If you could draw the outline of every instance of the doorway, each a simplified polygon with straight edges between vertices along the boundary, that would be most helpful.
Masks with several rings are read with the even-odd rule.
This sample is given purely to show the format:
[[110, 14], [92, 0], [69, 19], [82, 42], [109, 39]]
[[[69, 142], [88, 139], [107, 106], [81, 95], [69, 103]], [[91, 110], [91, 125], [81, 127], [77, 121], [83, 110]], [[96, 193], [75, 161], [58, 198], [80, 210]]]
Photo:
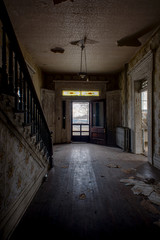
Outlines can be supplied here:
[[147, 157], [148, 153], [148, 92], [147, 90], [143, 90], [142, 92], [141, 90], [141, 115], [142, 131], [142, 150], [145, 156], [146, 155]]
[[[142, 112], [140, 107], [141, 96], [140, 91], [145, 90], [142, 85], [146, 84], [147, 83], [146, 89], [147, 89], [147, 139], [147, 152], [148, 161], [152, 164], [154, 164], [153, 149], [153, 125], [152, 127], [153, 121], [153, 88], [152, 84], [153, 70], [153, 53], [154, 52], [150, 51], [130, 70], [129, 75], [131, 82], [130, 86], [131, 88], [131, 114], [130, 118], [131, 128], [131, 150], [133, 153], [140, 154], [143, 152], [142, 141], [142, 124], [141, 120], [142, 116], [141, 117]], [[140, 113], [140, 118], [139, 116]]]
[[102, 145], [106, 145], [106, 136], [105, 119], [105, 100], [93, 100], [95, 101], [91, 101], [90, 106], [91, 104], [90, 125], [90, 141], [93, 143]]
[[74, 141], [78, 141], [89, 142], [90, 138], [90, 109], [89, 102], [85, 102], [81, 101], [82, 102], [73, 101], [72, 104], [72, 113], [71, 130], [71, 140]]
[[71, 141], [89, 142], [97, 144], [104, 145], [106, 144], [106, 140], [105, 121], [105, 101], [103, 100], [94, 100], [89, 102], [83, 101], [79, 102], [77, 101], [73, 101], [72, 104], [72, 111], [71, 132]]

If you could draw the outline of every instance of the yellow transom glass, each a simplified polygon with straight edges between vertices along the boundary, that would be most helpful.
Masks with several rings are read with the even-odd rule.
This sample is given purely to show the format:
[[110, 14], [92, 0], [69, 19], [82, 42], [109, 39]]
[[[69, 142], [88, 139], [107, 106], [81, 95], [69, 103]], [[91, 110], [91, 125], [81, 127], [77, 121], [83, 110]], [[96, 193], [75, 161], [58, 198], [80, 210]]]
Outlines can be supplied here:
[[63, 96], [80, 96], [80, 91], [76, 91], [72, 90], [74, 91], [70, 90], [63, 90], [62, 93]]
[[81, 96], [99, 96], [99, 91], [81, 91]]
[[99, 91], [84, 91], [70, 90], [63, 90], [62, 92], [62, 96], [99, 96]]

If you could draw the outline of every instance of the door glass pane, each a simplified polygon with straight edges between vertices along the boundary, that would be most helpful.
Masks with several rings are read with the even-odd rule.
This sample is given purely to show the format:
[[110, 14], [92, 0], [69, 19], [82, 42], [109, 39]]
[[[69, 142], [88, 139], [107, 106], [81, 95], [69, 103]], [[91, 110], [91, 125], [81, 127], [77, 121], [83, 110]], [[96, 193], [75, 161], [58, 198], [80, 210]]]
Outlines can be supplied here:
[[72, 125], [72, 131], [80, 131], [80, 125]]
[[80, 136], [80, 132], [72, 132], [72, 135], [75, 136]]
[[81, 127], [81, 131], [89, 131], [89, 125], [82, 125]]
[[103, 102], [93, 102], [92, 107], [92, 125], [95, 126], [100, 127], [104, 127], [104, 107]]
[[81, 135], [84, 136], [89, 136], [89, 132], [81, 132]]
[[89, 124], [89, 102], [73, 102], [72, 105], [72, 121], [73, 125], [74, 123], [78, 124], [76, 123], [83, 124]]

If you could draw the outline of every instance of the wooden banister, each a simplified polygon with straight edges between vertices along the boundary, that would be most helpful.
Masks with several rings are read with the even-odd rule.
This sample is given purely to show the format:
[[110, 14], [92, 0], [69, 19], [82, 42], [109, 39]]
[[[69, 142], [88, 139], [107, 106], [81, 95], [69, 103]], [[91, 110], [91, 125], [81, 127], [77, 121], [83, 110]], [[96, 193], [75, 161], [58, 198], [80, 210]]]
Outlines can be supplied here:
[[15, 102], [15, 111], [24, 113], [24, 125], [31, 125], [31, 135], [36, 135], [36, 141], [39, 142], [44, 149], [50, 161], [50, 165], [52, 165], [52, 156], [53, 154], [52, 149], [52, 145], [51, 134], [46, 121], [38, 98], [31, 78], [17, 39], [11, 22], [9, 17], [3, 0], [0, 0], [0, 19], [2, 23], [2, 71], [1, 92], [10, 95], [14, 96]]

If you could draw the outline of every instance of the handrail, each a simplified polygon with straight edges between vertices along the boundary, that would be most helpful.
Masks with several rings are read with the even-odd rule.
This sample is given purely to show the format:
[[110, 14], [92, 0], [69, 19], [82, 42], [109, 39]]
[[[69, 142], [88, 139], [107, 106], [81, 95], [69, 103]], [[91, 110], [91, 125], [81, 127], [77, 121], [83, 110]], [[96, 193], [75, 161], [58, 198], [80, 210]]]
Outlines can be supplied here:
[[[25, 61], [17, 40], [12, 24], [9, 17], [3, 0], [0, 0], [0, 19], [2, 23], [2, 75], [1, 92], [11, 95], [15, 97], [15, 111], [24, 113], [24, 125], [31, 125], [31, 135], [36, 135], [36, 139], [37, 143], [40, 142], [41, 148], [44, 148], [46, 153], [50, 160], [51, 165], [53, 152], [52, 151], [52, 145], [51, 134], [49, 129], [45, 118], [38, 98], [31, 78]], [[6, 52], [8, 48], [8, 53]]]

